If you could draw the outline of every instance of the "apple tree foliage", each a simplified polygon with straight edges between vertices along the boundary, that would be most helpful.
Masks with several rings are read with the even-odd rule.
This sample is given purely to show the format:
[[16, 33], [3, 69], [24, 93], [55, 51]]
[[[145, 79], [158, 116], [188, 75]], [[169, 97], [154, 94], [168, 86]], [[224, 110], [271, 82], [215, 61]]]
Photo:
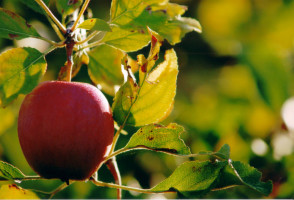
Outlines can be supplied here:
[[[88, 6], [89, 0], [82, 1], [60, 0], [50, 4], [50, 0], [20, 0], [33, 10], [41, 14], [46, 15], [60, 39], [57, 43], [41, 36], [35, 28], [19, 15], [4, 8], [0, 8], [0, 37], [12, 40], [18, 40], [31, 37], [44, 40], [52, 46], [44, 52], [29, 47], [19, 48], [14, 48], [4, 51], [0, 56], [0, 104], [2, 108], [8, 106], [20, 95], [30, 93], [37, 85], [46, 72], [47, 65], [46, 56], [58, 48], [66, 48], [68, 57], [67, 61], [60, 71], [58, 79], [65, 80], [69, 79], [77, 74], [83, 64], [88, 66], [88, 74], [94, 84], [100, 86], [103, 92], [113, 97], [113, 116], [118, 126], [113, 143], [113, 148], [105, 162], [121, 154], [140, 149], [161, 152], [175, 156], [189, 158], [191, 159], [181, 164], [164, 180], [153, 187], [148, 189], [133, 188], [119, 184], [108, 183], [100, 181], [95, 176], [91, 180], [95, 185], [146, 193], [157, 193], [176, 192], [184, 196], [189, 194], [196, 198], [204, 195], [211, 191], [220, 190], [242, 185], [249, 187], [265, 195], [270, 195], [272, 188], [272, 182], [261, 182], [261, 173], [249, 165], [238, 161], [232, 161], [230, 157], [230, 147], [224, 144], [218, 152], [201, 152], [197, 154], [191, 153], [189, 148], [180, 137], [184, 130], [183, 126], [173, 123], [166, 125], [159, 124], [170, 114], [173, 107], [176, 90], [178, 70], [177, 53], [172, 49], [166, 50], [163, 58], [159, 60], [160, 49], [164, 39], [172, 45], [179, 43], [186, 33], [194, 31], [201, 32], [201, 26], [197, 20], [182, 16], [188, 8], [165, 0], [112, 0], [110, 12], [110, 18], [107, 22], [98, 18], [82, 18], [83, 13]], [[63, 185], [51, 193], [19, 188], [18, 184], [2, 185], [0, 192], [0, 197], [31, 198], [32, 197], [49, 198], [68, 185]], [[17, 167], [0, 160], [0, 180], [29, 181], [43, 178], [38, 176], [29, 176], [24, 174]], [[115, 148], [116, 143], [125, 126], [139, 127], [124, 147], [119, 149]], [[138, 53], [137, 60], [133, 60], [128, 53], [137, 51], [149, 45], [150, 50], [148, 57]], [[61, 23], [50, 11], [49, 7], [55, 6], [61, 17]], [[73, 22], [65, 26], [68, 16], [76, 16]], [[74, 15], [74, 13], [80, 10], [80, 15]]]

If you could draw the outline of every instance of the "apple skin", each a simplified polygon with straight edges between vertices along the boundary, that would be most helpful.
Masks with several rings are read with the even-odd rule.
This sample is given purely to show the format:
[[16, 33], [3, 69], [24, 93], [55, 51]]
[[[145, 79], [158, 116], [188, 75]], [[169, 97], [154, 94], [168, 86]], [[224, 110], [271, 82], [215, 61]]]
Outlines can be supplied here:
[[58, 178], [64, 181], [73, 180], [85, 180], [90, 178], [101, 166], [104, 158], [108, 155], [113, 141], [114, 127], [113, 119], [111, 109], [107, 100], [101, 91], [97, 88], [89, 84], [75, 82], [51, 81], [41, 83], [29, 94], [25, 98], [20, 108], [18, 122], [18, 136], [22, 150], [30, 166], [41, 176], [45, 178]]

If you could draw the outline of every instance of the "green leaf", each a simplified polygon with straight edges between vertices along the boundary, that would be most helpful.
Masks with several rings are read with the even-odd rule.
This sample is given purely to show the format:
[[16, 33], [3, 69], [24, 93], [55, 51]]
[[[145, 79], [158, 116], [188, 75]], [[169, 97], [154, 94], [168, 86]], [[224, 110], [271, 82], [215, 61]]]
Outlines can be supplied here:
[[236, 175], [234, 171], [230, 165], [227, 165], [221, 172], [216, 183], [213, 188], [213, 190], [221, 190], [230, 188], [243, 185], [243, 184], [240, 180]]
[[1, 20], [0, 27], [0, 38], [13, 39], [17, 39], [17, 40], [25, 38], [30, 37], [40, 38], [41, 37], [31, 25], [26, 22], [23, 18], [16, 14], [8, 10], [1, 8], [0, 9], [0, 22]]
[[[127, 81], [116, 94], [113, 105], [113, 111], [114, 119], [120, 124], [127, 123], [125, 124], [136, 126], [142, 126], [148, 124], [160, 122], [162, 120], [167, 117], [171, 110], [176, 92], [176, 83], [178, 71], [177, 57], [175, 51], [172, 49], [166, 51], [165, 57], [165, 61], [159, 65], [149, 73], [146, 73], [148, 62], [141, 66], [141, 73], [145, 73], [144, 79], [140, 80], [140, 88], [135, 84]], [[149, 60], [156, 58], [151, 56]]]
[[[102, 41], [117, 48], [121, 49], [127, 52], [137, 51], [145, 46], [150, 42], [150, 38], [148, 33], [147, 26], [149, 26], [150, 22], [149, 23], [150, 19], [144, 18], [146, 19], [140, 18], [144, 22], [140, 23], [133, 21], [138, 18], [142, 13], [147, 13], [146, 9], [150, 7], [149, 6], [168, 2], [165, 0], [161, 0], [157, 1], [153, 0], [113, 0], [111, 7], [111, 23], [119, 26], [113, 27], [112, 31], [106, 34]], [[154, 23], [158, 24], [160, 20], [161, 21], [166, 19], [161, 16], [157, 16], [156, 18], [151, 20]]]
[[[35, 0], [18, 0], [21, 2], [25, 5], [27, 6], [36, 12], [43, 14], [47, 15], [46, 14], [44, 10], [43, 10]], [[50, 0], [43, 0], [44, 4], [45, 3], [48, 7], [49, 5]]]
[[105, 21], [101, 19], [95, 18], [90, 18], [92, 19], [88, 19], [81, 23], [78, 27], [79, 28], [89, 30], [106, 31], [111, 31], [111, 28], [109, 24]]
[[[194, 19], [190, 18], [182, 17], [180, 16], [186, 11], [186, 7], [176, 4], [168, 3], [167, 1], [159, 2], [152, 2], [144, 1], [144, 3], [140, 1], [131, 1], [133, 2], [128, 4], [122, 3], [125, 1], [117, 1], [116, 5], [119, 7], [115, 9], [117, 13], [113, 14], [112, 23], [118, 25], [120, 29], [127, 31], [138, 32], [142, 34], [136, 34], [136, 40], [143, 39], [148, 32], [147, 27], [160, 34], [164, 38], [168, 40], [173, 45], [180, 42], [185, 35], [187, 33], [192, 31], [201, 32], [201, 27], [198, 21]], [[116, 44], [119, 44], [119, 41], [125, 39], [122, 37], [120, 38], [116, 37]], [[111, 37], [112, 33], [108, 33], [107, 37]], [[141, 49], [145, 44], [141, 44]]]
[[2, 185], [0, 189], [0, 199], [39, 199], [39, 197], [33, 192], [29, 190], [24, 189], [20, 187], [15, 184], [9, 184], [11, 185], [5, 184], [7, 185]]
[[187, 33], [192, 31], [201, 32], [201, 28], [200, 23], [196, 20], [192, 18], [182, 17], [178, 17], [170, 19], [170, 15], [169, 17], [165, 12], [159, 11], [151, 11], [144, 10], [141, 15], [134, 19], [129, 24], [122, 26], [125, 29], [141, 29], [147, 32], [147, 30], [146, 26], [150, 27], [152, 30], [156, 32], [161, 36], [169, 41], [173, 45], [181, 41], [181, 40], [185, 35]]
[[203, 30], [202, 29], [199, 22], [196, 20], [192, 18], [182, 17], [169, 21], [168, 20], [165, 24], [155, 27], [150, 26], [150, 28], [157, 32], [163, 37], [167, 39], [172, 45], [174, 45], [180, 42], [183, 37], [188, 33], [192, 31], [200, 32]]
[[237, 161], [232, 161], [230, 164], [233, 169], [235, 174], [243, 184], [248, 186], [253, 189], [265, 195], [269, 195], [271, 193], [272, 189], [273, 186], [271, 181], [263, 182], [260, 181], [261, 177], [262, 174], [256, 169], [247, 164]]
[[157, 125], [159, 124], [153, 124], [145, 126], [141, 128], [133, 135], [128, 143], [123, 149], [145, 148], [153, 150], [158, 151], [174, 154], [188, 155], [191, 153], [189, 148], [185, 145], [184, 141], [180, 138], [180, 134], [185, 131], [183, 127], [173, 123], [172, 123], [167, 126]]
[[166, 0], [113, 0], [111, 6], [111, 12], [110, 14], [111, 18], [111, 22], [118, 25], [122, 25], [130, 23], [132, 20], [141, 14], [145, 8], [151, 5], [156, 4], [166, 3], [168, 1]]
[[254, 190], [259, 192], [267, 196], [271, 193], [272, 189], [272, 185], [271, 181], [265, 182], [260, 182], [261, 174], [259, 171], [252, 167], [247, 164], [237, 161], [230, 161], [228, 165], [222, 170], [218, 179], [213, 189], [214, 190], [219, 190], [237, 186], [244, 185], [248, 186]]
[[173, 191], [175, 190], [181, 193], [189, 192], [204, 191], [202, 192], [209, 191], [215, 181], [218, 177], [221, 169], [223, 169], [227, 164], [227, 162], [215, 162], [213, 163], [209, 161], [200, 162], [198, 161], [188, 161], [179, 166], [169, 177], [151, 189], [151, 191], [155, 192], [164, 191]]
[[56, 3], [56, 5], [58, 12], [64, 16], [66, 16], [72, 14], [76, 9], [80, 7], [83, 1], [84, 0], [57, 0]]
[[0, 162], [0, 180], [2, 179], [6, 180], [10, 180], [21, 179], [25, 177], [25, 176], [19, 169], [12, 165], [8, 163], [1, 161]]
[[221, 155], [222, 158], [228, 160], [230, 157], [230, 146], [227, 144], [226, 144], [221, 147], [221, 148], [217, 153], [217, 155]]
[[32, 48], [15, 48], [6, 51], [0, 55], [0, 61], [1, 65], [0, 72], [0, 105], [5, 106], [18, 97], [19, 94], [27, 94], [33, 90], [37, 85], [40, 79], [44, 74], [46, 70], [47, 66], [45, 59], [43, 54], [37, 50]]
[[121, 61], [124, 57], [124, 53], [121, 51], [107, 45], [101, 45], [90, 51], [89, 54], [90, 61], [88, 67], [88, 72], [90, 77], [93, 82], [97, 85], [99, 84], [102, 88], [103, 91], [111, 95], [114, 95], [115, 91], [115, 86], [120, 85], [123, 83], [124, 79], [122, 72], [121, 65]]
[[135, 29], [131, 30], [122, 29], [122, 28], [114, 26], [111, 32], [107, 32], [101, 42], [122, 50], [126, 52], [131, 52], [136, 51], [149, 44], [150, 40], [150, 36], [145, 32], [148, 32], [144, 29], [140, 29], [136, 30]]

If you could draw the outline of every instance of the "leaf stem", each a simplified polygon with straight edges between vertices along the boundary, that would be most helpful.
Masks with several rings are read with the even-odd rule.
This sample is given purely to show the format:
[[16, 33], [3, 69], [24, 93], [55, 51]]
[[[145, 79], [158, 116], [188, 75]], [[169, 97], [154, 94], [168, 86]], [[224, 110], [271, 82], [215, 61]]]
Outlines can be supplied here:
[[49, 43], [50, 43], [50, 44], [55, 46], [56, 44], [57, 43], [44, 37], [36, 37], [34, 38], [42, 40]]
[[86, 39], [79, 41], [76, 42], [77, 45], [80, 45], [85, 43], [91, 40], [101, 32], [99, 31], [93, 31]]
[[66, 32], [66, 29], [65, 28], [60, 22], [54, 15], [44, 2], [41, 0], [35, 0], [44, 10], [48, 16], [52, 19], [55, 24], [56, 24], [63, 34], [67, 33]]
[[90, 48], [98, 46], [104, 43], [101, 43], [101, 40], [103, 39], [101, 39], [97, 41], [89, 44], [83, 47], [82, 50], [88, 48]]
[[113, 157], [114, 157], [122, 153], [124, 153], [133, 149], [128, 149], [122, 148], [120, 149], [109, 154], [110, 155], [106, 157], [105, 160], [106, 161], [112, 158]]
[[[111, 154], [113, 153], [117, 142], [121, 131], [124, 127], [128, 119], [131, 112], [131, 109], [136, 102], [138, 98], [143, 84], [147, 76], [148, 75], [145, 75], [142, 83], [139, 88], [135, 98], [131, 105], [129, 109], [126, 117], [125, 118], [123, 123], [118, 130], [115, 135], [113, 141], [112, 147], [110, 153]], [[132, 82], [131, 84], [133, 84]], [[129, 76], [130, 78], [130, 75]]]
[[60, 40], [64, 40], [65, 39], [63, 35], [60, 31], [58, 27], [47, 14], [46, 16], [50, 24]]
[[[52, 46], [43, 53], [43, 56], [45, 56], [54, 50], [60, 46], [58, 46], [54, 45], [56, 46]], [[57, 43], [55, 44], [60, 44], [58, 43]]]
[[87, 8], [90, 1], [91, 0], [85, 0], [85, 1], [80, 11], [78, 16], [73, 25], [71, 28], [71, 31], [74, 32], [77, 27], [79, 21]]
[[111, 188], [127, 190], [128, 191], [132, 191], [142, 193], [152, 194], [155, 193], [175, 193], [175, 191], [153, 191], [149, 189], [145, 189], [130, 187], [129, 186], [119, 185], [111, 183], [107, 183], [99, 181], [91, 180], [95, 185], [103, 187], [107, 187]]
[[114, 135], [112, 146], [109, 154], [112, 154], [113, 153], [117, 142], [121, 131], [123, 128], [126, 121], [126, 119], [124, 123], [124, 124], [120, 126], [116, 133], [115, 132], [115, 137]]

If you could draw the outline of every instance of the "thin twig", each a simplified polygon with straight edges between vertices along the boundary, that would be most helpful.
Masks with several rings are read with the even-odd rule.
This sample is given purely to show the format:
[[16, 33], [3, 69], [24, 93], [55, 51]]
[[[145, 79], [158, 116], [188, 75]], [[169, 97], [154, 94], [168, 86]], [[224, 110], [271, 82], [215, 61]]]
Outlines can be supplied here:
[[52, 199], [56, 194], [64, 189], [68, 186], [74, 182], [70, 182], [69, 184], [65, 183], [62, 184], [57, 188], [53, 191], [51, 193], [49, 198], [47, 199]]
[[[172, 153], [161, 151], [159, 152], [167, 153], [173, 156], [190, 158], [194, 158], [198, 160], [201, 160], [205, 158], [212, 160], [216, 159], [221, 160], [228, 160], [223, 157], [226, 156], [218, 152], [211, 152], [196, 154], [192, 154], [184, 155]], [[138, 147], [126, 148], [122, 148], [109, 154], [105, 159], [104, 162], [105, 162], [114, 157], [115, 157], [120, 154], [125, 153], [132, 150], [154, 150], [154, 149], [142, 146], [136, 146]]]
[[111, 153], [105, 158], [105, 162], [113, 157], [114, 157], [122, 153], [128, 152], [129, 151], [134, 149], [128, 149], [122, 148], [118, 150]]
[[66, 33], [66, 29], [65, 28], [60, 22], [54, 15], [44, 2], [41, 0], [35, 0], [44, 10], [46, 13], [54, 22], [59, 28], [64, 35]]
[[101, 41], [101, 39], [97, 41], [89, 44], [85, 46], [83, 46], [83, 48], [81, 50], [88, 48], [90, 48], [98, 46], [103, 44]]
[[91, 180], [95, 185], [103, 187], [107, 187], [111, 188], [127, 190], [128, 191], [132, 191], [142, 193], [152, 194], [155, 193], [175, 193], [175, 191], [153, 191], [149, 189], [145, 189], [130, 187], [129, 186], [119, 185], [111, 183], [107, 183], [99, 181]]
[[75, 21], [71, 29], [72, 32], [74, 32], [79, 22], [79, 21], [87, 8], [90, 1], [91, 0], [85, 0], [85, 1], [76, 20]]
[[47, 179], [39, 176], [26, 176], [23, 178], [14, 178], [15, 181], [25, 181], [36, 180], [40, 180]]

